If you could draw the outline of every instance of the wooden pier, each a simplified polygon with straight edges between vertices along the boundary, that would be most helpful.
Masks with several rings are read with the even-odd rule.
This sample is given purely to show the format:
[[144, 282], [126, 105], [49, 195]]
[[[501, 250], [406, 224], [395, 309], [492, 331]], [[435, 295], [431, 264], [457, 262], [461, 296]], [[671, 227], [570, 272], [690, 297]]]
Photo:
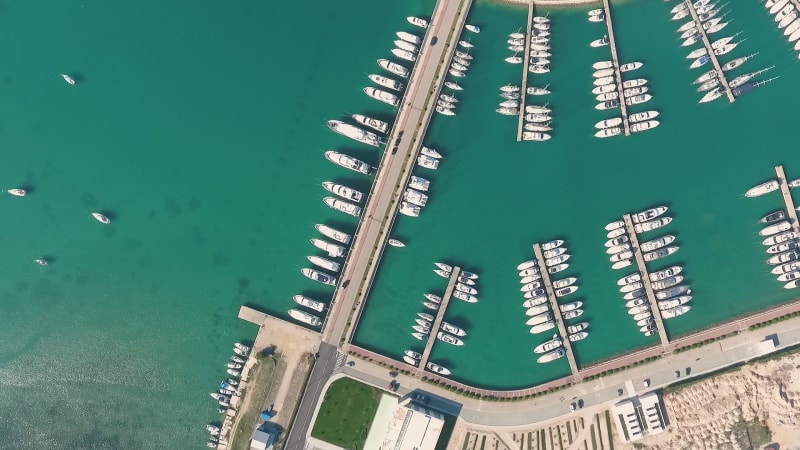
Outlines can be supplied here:
[[800, 236], [800, 224], [798, 220], [797, 210], [795, 209], [795, 205], [793, 201], [785, 174], [784, 169], [782, 165], [777, 165], [775, 169], [780, 186], [780, 190], [787, 209], [787, 214], [790, 219], [792, 230]]
[[537, 243], [533, 245], [533, 249], [541, 276], [542, 283], [545, 289], [551, 308], [553, 317], [559, 331], [569, 364], [572, 375], [576, 381], [580, 381], [581, 377], [574, 355], [568, 333], [566, 329], [553, 287], [549, 272], [548, 271], [540, 244]]
[[614, 68], [615, 78], [619, 100], [624, 132], [626, 136], [630, 136], [630, 125], [628, 117], [626, 100], [624, 96], [624, 89], [620, 69], [620, 63], [614, 35], [611, 15], [610, 0], [603, 0], [604, 10], [604, 14], [606, 19], [607, 31], [612, 58], [612, 63]]
[[623, 217], [631, 244], [631, 250], [635, 257], [649, 304], [652, 316], [656, 323], [662, 347], [666, 351], [669, 346], [669, 338], [666, 332], [661, 314], [654, 291], [651, 284], [650, 275], [645, 263], [642, 252], [640, 250], [638, 237], [630, 214], [625, 214]]
[[529, 73], [530, 51], [531, 36], [534, 13], [535, 9], [533, 0], [528, 0], [528, 16], [525, 39], [523, 62], [523, 72], [521, 84], [519, 109], [517, 141], [520, 142], [522, 139], [524, 129], [525, 107], [526, 103], [527, 87]]
[[456, 284], [461, 272], [461, 267], [454, 267], [450, 276], [446, 290], [442, 297], [441, 302], [437, 311], [436, 316], [430, 328], [430, 333], [416, 371], [419, 377], [425, 369], [434, 344], [437, 340], [436, 335], [440, 329], [441, 324], [450, 300], [455, 289]]
[[684, 0], [684, 2], [687, 6], [695, 23], [696, 23], [708, 55], [717, 73], [718, 78], [725, 90], [727, 97], [732, 104], [736, 99], [730, 87], [717, 57], [714, 53], [711, 43], [693, 4], [690, 0]]

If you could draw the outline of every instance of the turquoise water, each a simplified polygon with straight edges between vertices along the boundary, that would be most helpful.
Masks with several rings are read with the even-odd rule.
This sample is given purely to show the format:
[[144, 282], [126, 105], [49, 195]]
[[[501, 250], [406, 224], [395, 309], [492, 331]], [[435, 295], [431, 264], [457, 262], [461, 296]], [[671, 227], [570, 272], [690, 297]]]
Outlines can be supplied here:
[[[731, 23], [718, 37], [741, 32], [747, 39], [721, 62], [757, 51], [761, 52], [732, 75], [776, 65], [765, 77], [780, 75], [780, 79], [730, 104], [723, 100], [703, 106], [692, 82], [703, 70], [691, 70], [675, 30], [682, 23], [669, 21], [671, 4], [662, 2], [629, 2], [615, 8], [615, 33], [622, 61], [643, 61], [646, 65], [631, 77], [647, 77], [655, 99], [630, 111], [661, 110], [661, 127], [632, 137], [600, 140], [593, 137], [595, 122], [613, 115], [596, 111], [592, 93], [592, 62], [609, 58], [608, 48], [588, 48], [588, 43], [606, 33], [603, 25], [587, 23], [584, 10], [552, 10], [552, 72], [530, 78], [532, 85], [550, 84], [553, 95], [547, 99], [554, 111], [554, 138], [546, 143], [516, 143], [516, 119], [494, 115], [500, 85], [519, 82], [522, 67], [505, 64], [507, 34], [525, 26], [527, 9], [478, 3], [469, 20], [484, 27], [480, 35], [471, 37], [477, 49], [455, 118], [436, 117], [426, 141], [446, 155], [437, 172], [416, 169], [419, 174], [432, 180], [431, 200], [419, 219], [400, 218], [395, 233], [409, 243], [406, 249], [389, 251], [355, 340], [362, 345], [398, 357], [405, 348], [422, 348], [409, 332], [424, 292], [443, 292], [446, 282], [432, 272], [435, 260], [457, 264], [480, 274], [478, 305], [452, 301], [445, 319], [468, 329], [465, 347], [435, 345], [431, 359], [452, 369], [454, 379], [489, 388], [519, 388], [569, 374], [566, 358], [546, 365], [537, 364], [530, 350], [550, 336], [528, 334], [515, 265], [532, 257], [531, 243], [564, 238], [573, 256], [566, 276], [578, 276], [580, 291], [567, 299], [584, 301], [585, 314], [573, 322], [590, 321], [590, 337], [574, 346], [579, 364], [590, 364], [630, 350], [657, 343], [657, 337], [644, 338], [626, 312], [615, 280], [631, 272], [611, 269], [604, 250], [605, 224], [624, 214], [661, 204], [669, 205], [675, 221], [662, 231], [678, 235], [679, 253], [649, 265], [651, 271], [681, 263], [695, 295], [690, 313], [667, 322], [669, 335], [676, 336], [794, 298], [770, 273], [758, 235], [758, 217], [783, 206], [779, 194], [744, 200], [744, 190], [774, 175], [773, 165], [785, 164], [789, 178], [800, 176], [800, 157], [789, 150], [791, 109], [796, 97], [789, 83], [798, 76], [797, 59], [770, 17], [757, 2], [729, 6]], [[646, 233], [645, 241], [664, 233]]]
[[[360, 92], [407, 15], [423, 13], [431, 8], [424, 1], [324, 3], [211, 2], [103, 2], [90, 0], [49, 3], [11, 0], [0, 9], [3, 101], [0, 107], [0, 147], [4, 148], [0, 188], [28, 187], [28, 197], [1, 196], [4, 220], [0, 224], [0, 325], [0, 449], [159, 449], [204, 448], [206, 422], [221, 418], [208, 395], [225, 375], [225, 364], [234, 341], [253, 338], [257, 330], [235, 318], [241, 303], [253, 304], [282, 316], [293, 303], [290, 296], [312, 287], [298, 272], [313, 249], [307, 240], [315, 236], [314, 223], [337, 220], [351, 229], [356, 225], [324, 207], [319, 183], [327, 179], [355, 179], [322, 158], [325, 149], [346, 143], [325, 128], [325, 120], [353, 112], [388, 113]], [[106, 227], [88, 217], [100, 209], [113, 218]], [[81, 81], [70, 87], [58, 76], [65, 71]], [[38, 267], [32, 260], [46, 255], [53, 261], [48, 267]], [[376, 163], [374, 149], [354, 152]]]

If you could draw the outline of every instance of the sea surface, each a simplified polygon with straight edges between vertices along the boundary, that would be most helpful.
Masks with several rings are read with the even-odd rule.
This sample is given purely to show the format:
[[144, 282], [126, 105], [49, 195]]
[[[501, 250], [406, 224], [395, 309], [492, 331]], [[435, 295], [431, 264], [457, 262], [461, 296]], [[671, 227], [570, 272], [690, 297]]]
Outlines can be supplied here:
[[[252, 339], [257, 329], [235, 318], [242, 303], [284, 317], [296, 293], [327, 300], [332, 292], [301, 277], [317, 222], [353, 231], [355, 220], [326, 208], [320, 182], [331, 179], [367, 191], [371, 180], [327, 163], [323, 151], [334, 148], [376, 164], [380, 154], [328, 131], [324, 121], [359, 112], [390, 120], [392, 109], [363, 95], [368, 73], [380, 73], [374, 59], [390, 56], [395, 30], [413, 31], [404, 17], [431, 15], [434, 1], [268, 2], [106, 2], [87, 0], [50, 3], [8, 0], [0, 6], [0, 91], [1, 189], [26, 187], [28, 197], [0, 196], [0, 358], [0, 449], [191, 449], [205, 446], [204, 423], [220, 420], [211, 393], [223, 377], [233, 341]], [[532, 82], [551, 85], [556, 132], [549, 143], [516, 143], [516, 120], [495, 114], [499, 86], [520, 81], [522, 67], [505, 64], [507, 34], [525, 25], [526, 9], [479, 1], [469, 18], [485, 30], [472, 38], [475, 58], [455, 118], [435, 118], [426, 141], [446, 155], [438, 172], [419, 174], [432, 180], [431, 201], [419, 219], [401, 218], [394, 233], [409, 246], [388, 251], [356, 337], [360, 345], [396, 356], [417, 344], [409, 332], [424, 292], [442, 290], [445, 282], [431, 272], [434, 261], [449, 261], [481, 274], [479, 304], [452, 303], [446, 319], [469, 330], [465, 347], [435, 346], [432, 359], [451, 368], [456, 379], [480, 386], [503, 388], [526, 386], [567, 374], [566, 360], [536, 365], [530, 349], [548, 336], [528, 334], [515, 266], [532, 256], [532, 242], [565, 238], [573, 256], [568, 274], [580, 277], [577, 299], [583, 299], [592, 334], [575, 348], [583, 365], [655, 342], [640, 335], [622, 307], [615, 281], [624, 273], [612, 271], [604, 253], [604, 225], [622, 214], [662, 203], [670, 205], [682, 250], [659, 265], [684, 264], [695, 295], [692, 312], [669, 323], [670, 334], [679, 334], [793, 298], [769, 273], [757, 235], [757, 218], [782, 206], [779, 195], [744, 200], [744, 190], [772, 176], [774, 164], [785, 163], [789, 176], [800, 177], [800, 156], [791, 151], [798, 60], [758, 2], [729, 5], [732, 31], [748, 38], [733, 54], [760, 53], [740, 71], [776, 65], [769, 74], [781, 78], [735, 102], [699, 106], [691, 82], [700, 72], [690, 72], [665, 2], [627, 2], [614, 9], [622, 60], [641, 60], [655, 98], [645, 107], [662, 110], [661, 127], [638, 136], [600, 141], [592, 137], [594, 123], [608, 116], [592, 109], [591, 63], [609, 54], [586, 45], [604, 33], [602, 25], [586, 23], [584, 10], [553, 10], [553, 72]], [[104, 226], [89, 217], [99, 210], [113, 219]], [[58, 74], [70, 73], [79, 84], [68, 86]], [[33, 259], [47, 257], [51, 265], [40, 268]]]

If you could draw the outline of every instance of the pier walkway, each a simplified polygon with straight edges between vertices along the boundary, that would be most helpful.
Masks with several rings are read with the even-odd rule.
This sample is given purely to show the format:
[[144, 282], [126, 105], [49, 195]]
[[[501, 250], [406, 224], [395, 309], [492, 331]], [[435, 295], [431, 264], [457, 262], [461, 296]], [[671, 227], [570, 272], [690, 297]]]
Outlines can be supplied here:
[[351, 339], [357, 323], [352, 317], [358, 317], [369, 292], [384, 249], [389, 238], [403, 190], [414, 166], [432, 115], [435, 110], [435, 104], [462, 29], [473, 0], [438, 0], [418, 56], [415, 68], [410, 77], [400, 109], [391, 133], [387, 140], [387, 146], [374, 183], [372, 192], [362, 214], [361, 222], [340, 278], [341, 282], [334, 295], [323, 335], [323, 341], [336, 346], [346, 344]]
[[427, 364], [434, 344], [437, 340], [436, 335], [439, 330], [448, 305], [453, 293], [459, 276], [461, 272], [461, 267], [454, 267], [448, 282], [446, 290], [442, 297], [440, 305], [433, 323], [431, 326], [430, 333], [416, 371], [417, 376], [421, 376], [425, 369]]
[[528, 16], [525, 39], [523, 62], [523, 72], [521, 84], [519, 110], [517, 140], [519, 143], [522, 139], [524, 129], [525, 107], [526, 103], [527, 87], [529, 73], [530, 57], [530, 48], [532, 27], [535, 8], [533, 0], [528, 0]]
[[631, 243], [631, 250], [635, 257], [645, 290], [652, 316], [656, 323], [659, 336], [661, 341], [662, 349], [666, 352], [669, 347], [670, 342], [664, 324], [654, 291], [651, 284], [650, 275], [641, 251], [639, 245], [638, 237], [630, 214], [625, 214], [623, 218]]
[[620, 70], [620, 63], [613, 28], [611, 13], [610, 0], [603, 0], [605, 18], [606, 18], [607, 33], [612, 57], [612, 62], [615, 74], [615, 79], [619, 100], [619, 105], [623, 122], [624, 135], [630, 136], [630, 126], [624, 92], [623, 82]]
[[551, 308], [553, 317], [562, 338], [562, 342], [569, 364], [572, 376], [576, 382], [582, 380], [574, 355], [568, 333], [566, 329], [553, 287], [549, 272], [548, 271], [540, 244], [537, 243], [533, 245], [533, 249], [541, 275], [541, 279], [545, 289]]
[[684, 0], [684, 2], [687, 6], [695, 23], [696, 23], [708, 55], [717, 73], [718, 78], [722, 85], [730, 102], [733, 103], [735, 98], [720, 64], [716, 54], [715, 54], [705, 29], [700, 21], [695, 8], [691, 0]]
[[798, 217], [794, 202], [793, 201], [785, 174], [784, 169], [782, 165], [777, 165], [775, 169], [780, 187], [781, 193], [786, 206], [788, 216], [792, 226], [792, 230], [800, 236], [800, 222], [798, 222]]

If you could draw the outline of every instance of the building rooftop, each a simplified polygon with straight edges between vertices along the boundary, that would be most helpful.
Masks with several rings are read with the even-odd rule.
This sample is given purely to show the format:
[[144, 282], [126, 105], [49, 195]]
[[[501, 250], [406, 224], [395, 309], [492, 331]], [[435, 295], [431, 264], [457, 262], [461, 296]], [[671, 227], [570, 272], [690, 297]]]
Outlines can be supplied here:
[[444, 423], [442, 414], [425, 408], [412, 402], [404, 405], [398, 405], [394, 412], [379, 450], [434, 450]]

